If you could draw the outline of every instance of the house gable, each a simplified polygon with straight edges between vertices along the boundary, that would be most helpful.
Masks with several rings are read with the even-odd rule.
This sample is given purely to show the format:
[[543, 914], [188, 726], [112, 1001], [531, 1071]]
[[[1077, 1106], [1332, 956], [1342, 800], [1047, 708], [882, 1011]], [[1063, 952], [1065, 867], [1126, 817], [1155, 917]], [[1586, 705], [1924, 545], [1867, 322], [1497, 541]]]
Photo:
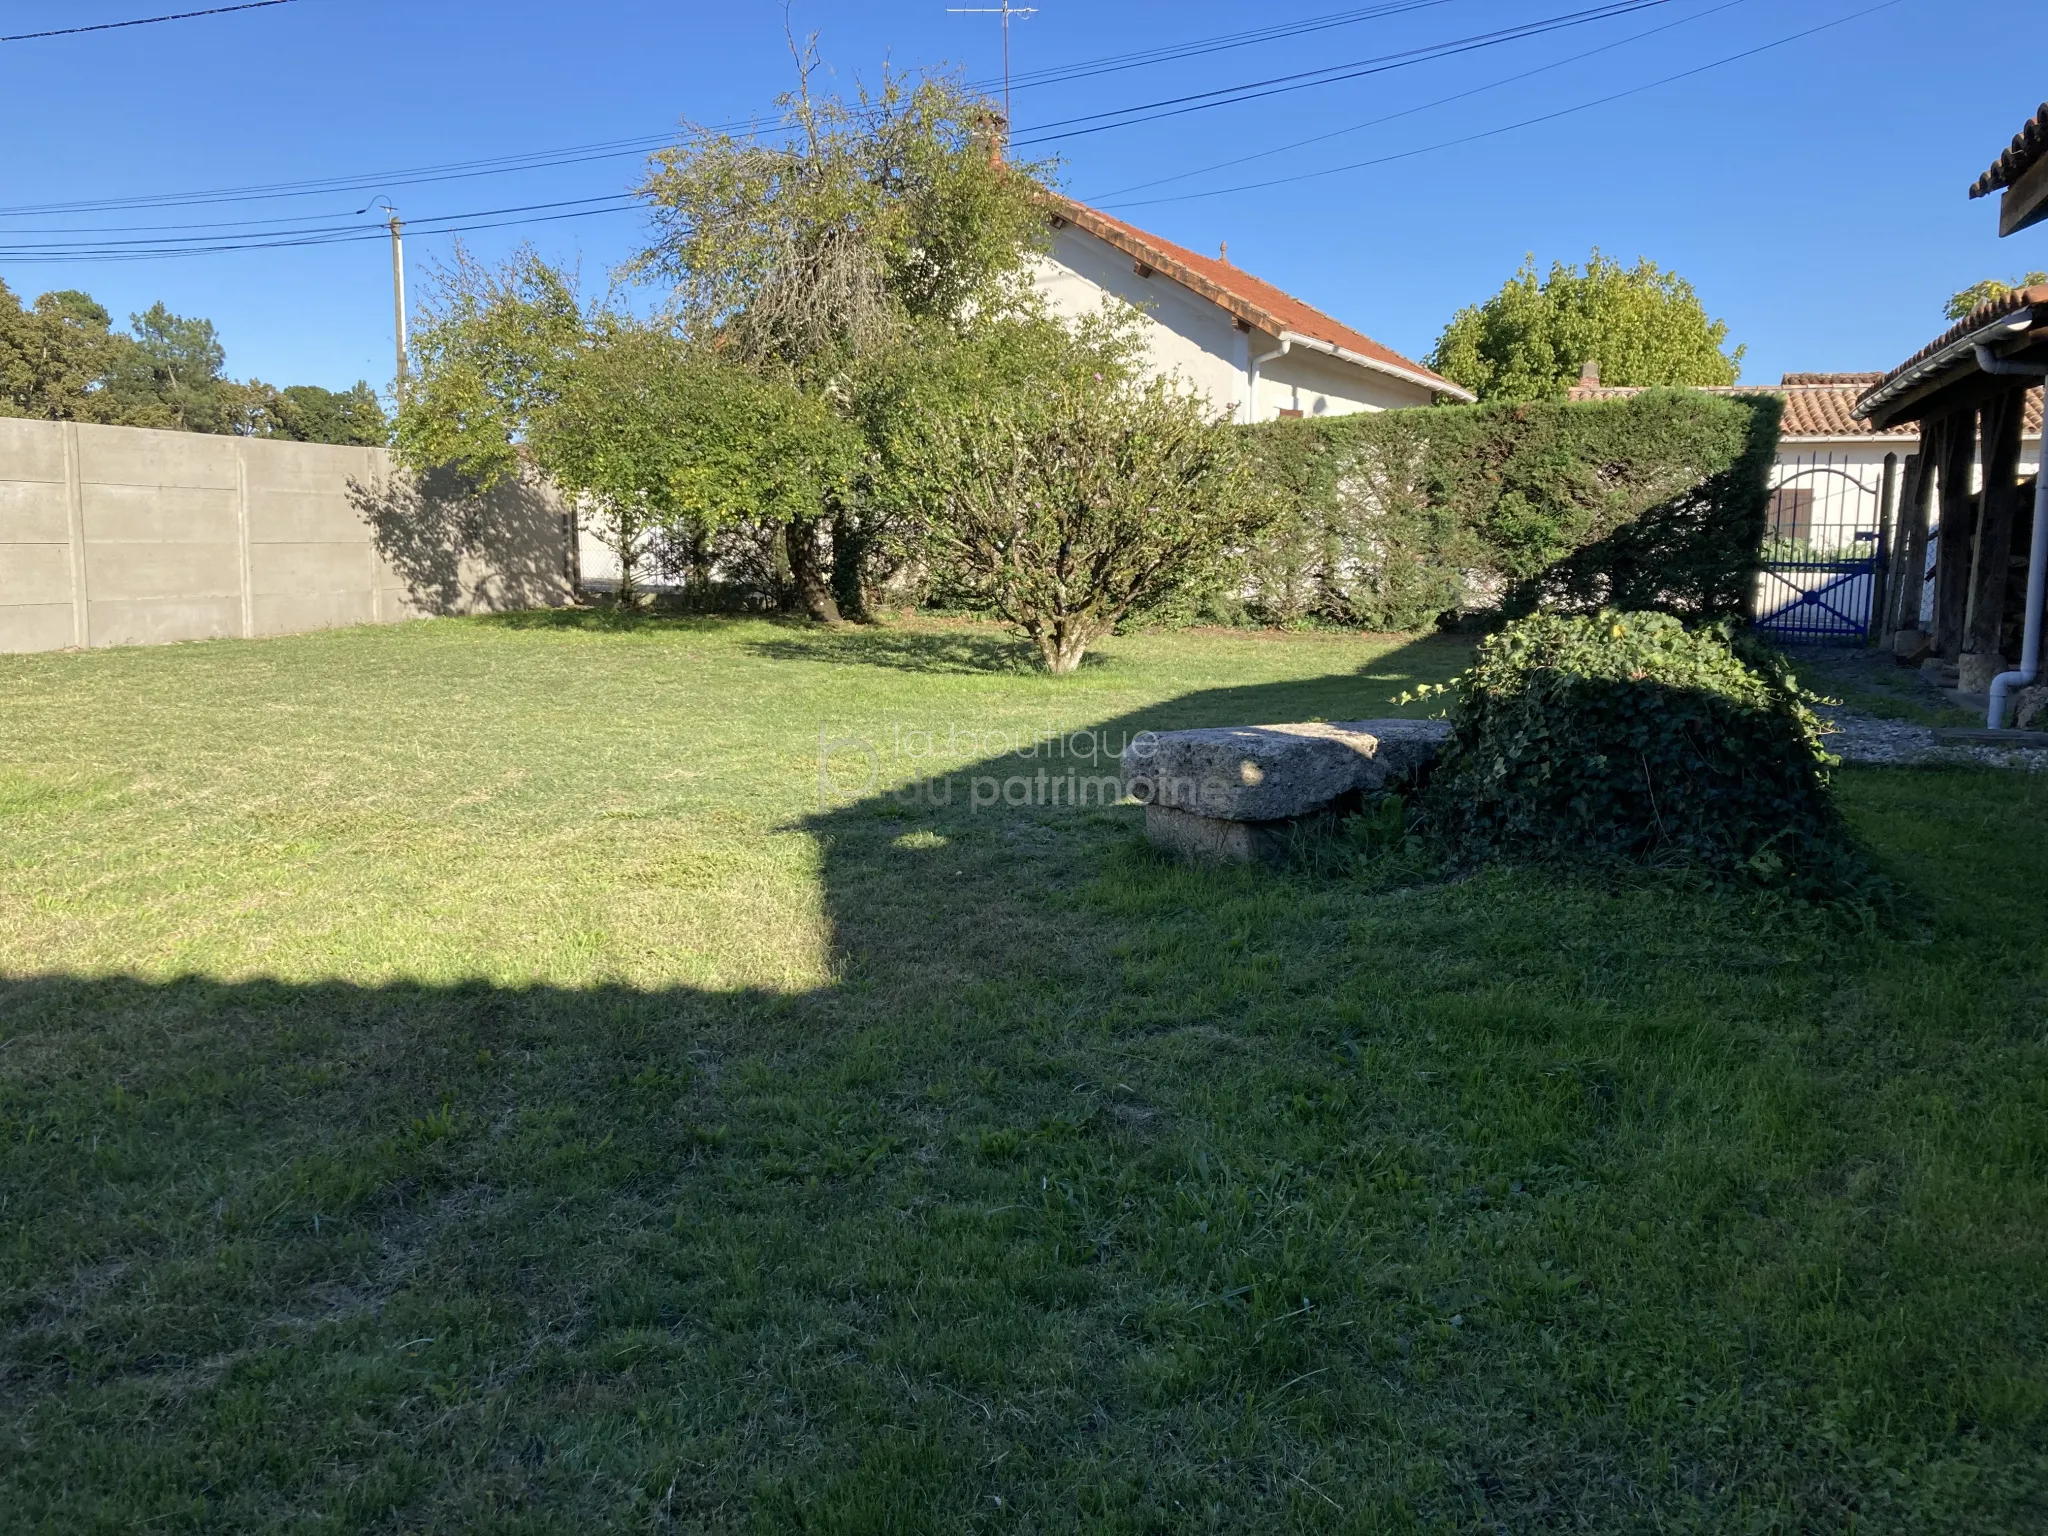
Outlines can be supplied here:
[[1128, 255], [1071, 224], [1055, 230], [1051, 250], [1041, 261], [1033, 279], [1056, 313], [1070, 320], [1097, 313], [1108, 296], [1143, 310], [1146, 357], [1155, 372], [1177, 374], [1220, 408], [1242, 409], [1245, 402], [1248, 346], [1254, 339], [1222, 307], [1168, 279], [1144, 275]]
[[1144, 310], [1149, 361], [1162, 373], [1176, 373], [1220, 406], [1232, 408], [1245, 420], [1255, 398], [1257, 420], [1281, 414], [1328, 415], [1426, 404], [1440, 396], [1471, 399], [1460, 387], [1219, 258], [1203, 257], [1066, 199], [1052, 199], [1052, 247], [1033, 276], [1057, 313], [1070, 317], [1096, 312], [1107, 295]]

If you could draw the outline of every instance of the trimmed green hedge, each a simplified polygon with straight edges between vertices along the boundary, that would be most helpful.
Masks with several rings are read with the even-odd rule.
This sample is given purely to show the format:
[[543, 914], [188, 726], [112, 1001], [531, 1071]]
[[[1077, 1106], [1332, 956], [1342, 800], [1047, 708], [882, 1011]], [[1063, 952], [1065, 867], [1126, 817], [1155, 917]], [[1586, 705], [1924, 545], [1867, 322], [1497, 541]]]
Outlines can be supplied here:
[[1444, 617], [1496, 610], [1510, 617], [1543, 608], [1584, 612], [1606, 607], [1668, 611], [1693, 622], [1742, 615], [1747, 608], [1766, 525], [1769, 469], [1776, 450], [1781, 403], [1772, 396], [1720, 396], [1662, 388], [1613, 401], [1406, 409], [1321, 420], [1285, 420], [1245, 429], [1264, 484], [1282, 503], [1271, 529], [1247, 558], [1242, 596], [1246, 617], [1268, 624], [1328, 622], [1380, 630], [1413, 630]]

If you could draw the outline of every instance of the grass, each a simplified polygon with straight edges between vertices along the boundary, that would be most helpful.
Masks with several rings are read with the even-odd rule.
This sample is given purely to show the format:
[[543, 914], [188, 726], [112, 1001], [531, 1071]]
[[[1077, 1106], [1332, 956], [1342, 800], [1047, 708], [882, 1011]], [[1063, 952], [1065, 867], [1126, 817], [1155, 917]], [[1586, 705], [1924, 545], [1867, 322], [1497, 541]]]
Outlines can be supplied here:
[[[604, 627], [553, 617], [0, 661], [0, 1525], [22, 1530], [1463, 1530], [2005, 1532], [2047, 1528], [2048, 974], [2039, 940], [2048, 786], [2035, 776], [1865, 769], [1840, 778], [1853, 823], [1909, 894], [1907, 931], [1659, 882], [1611, 888], [1503, 869], [1450, 885], [1174, 865], [1151, 854], [1130, 809], [1000, 803], [1047, 758], [993, 760], [1037, 733], [1371, 714], [1462, 660], [1448, 642], [1185, 634], [1119, 639], [1075, 679], [1037, 677], [1000, 635], [965, 624], [835, 634], [729, 619]], [[952, 776], [948, 804], [902, 786]]]

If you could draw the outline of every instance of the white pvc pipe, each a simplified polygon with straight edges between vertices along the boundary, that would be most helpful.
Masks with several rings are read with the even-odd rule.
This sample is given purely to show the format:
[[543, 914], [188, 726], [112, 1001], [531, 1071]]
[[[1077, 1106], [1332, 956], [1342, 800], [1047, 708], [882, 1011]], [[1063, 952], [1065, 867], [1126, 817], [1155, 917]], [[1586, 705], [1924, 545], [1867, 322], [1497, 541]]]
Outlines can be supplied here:
[[[2044, 601], [2048, 596], [2048, 452], [2037, 465], [2022, 643], [2019, 668], [1996, 675], [1990, 685], [1987, 725], [1992, 730], [2002, 730], [2008, 690], [2029, 685], [2038, 677]], [[1995, 357], [1981, 344], [1974, 349], [1979, 369], [1990, 374], [2038, 376], [2048, 382], [2048, 365], [2015, 364]]]
[[1287, 354], [1291, 350], [1292, 338], [1282, 338], [1278, 347], [1271, 351], [1254, 357], [1249, 355], [1249, 338], [1247, 342], [1248, 360], [1247, 364], [1248, 386], [1247, 424], [1256, 424], [1259, 371], [1262, 365]]
[[2037, 466], [2024, 627], [2019, 668], [1996, 675], [1991, 684], [1987, 724], [1994, 730], [2003, 728], [2006, 698], [2010, 689], [2029, 685], [2038, 677], [2044, 598], [2048, 593], [2048, 471], [2048, 466]]

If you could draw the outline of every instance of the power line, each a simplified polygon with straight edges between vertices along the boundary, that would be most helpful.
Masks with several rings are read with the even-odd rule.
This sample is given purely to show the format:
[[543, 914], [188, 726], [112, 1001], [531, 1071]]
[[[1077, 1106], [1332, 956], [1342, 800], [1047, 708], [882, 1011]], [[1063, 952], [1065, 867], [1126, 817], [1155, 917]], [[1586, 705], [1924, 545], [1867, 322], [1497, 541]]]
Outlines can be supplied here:
[[[233, 233], [216, 233], [204, 225], [108, 228], [106, 234], [138, 234], [149, 238], [92, 239], [98, 230], [63, 231], [74, 237], [60, 242], [31, 238], [0, 246], [0, 260], [37, 264], [91, 260], [138, 260], [314, 246], [382, 237], [383, 230], [354, 223], [263, 229], [256, 226], [286, 222], [275, 219], [228, 222], [219, 227]], [[630, 192], [525, 205], [415, 220], [410, 227], [416, 235], [455, 233], [522, 222], [502, 215], [535, 214], [534, 222], [622, 211], [635, 203]], [[1618, 3], [1488, 35], [1487, 43], [1498, 43], [1651, 5], [1668, 0], [1622, 0]], [[189, 195], [175, 205], [188, 206], [201, 201], [233, 201], [261, 196], [268, 189], [257, 187]], [[387, 174], [379, 185], [401, 185], [427, 178]], [[1438, 50], [1464, 51], [1481, 44], [1470, 39], [1438, 46]], [[487, 162], [458, 162], [441, 172], [450, 176]], [[337, 178], [316, 185], [323, 191], [341, 190], [348, 184]], [[615, 142], [581, 147], [594, 155], [611, 150]], [[201, 232], [188, 235], [177, 232], [187, 227]], [[1418, 51], [1390, 57], [1398, 62]]]
[[[0, 219], [37, 218], [60, 214], [276, 200], [338, 192], [421, 185], [619, 158], [692, 142], [702, 135], [745, 131], [757, 125], [753, 119], [703, 126], [694, 134], [665, 133], [407, 169], [164, 194], [0, 207]], [[1022, 90], [1222, 52], [1453, 3], [1459, 0], [1387, 0], [1383, 3], [1279, 25], [1054, 67], [1018, 76], [1014, 88]], [[969, 82], [967, 89], [980, 92], [994, 87], [997, 81]], [[290, 3], [286, 0], [261, 0], [265, 3]]]
[[1216, 163], [1099, 193], [1089, 201], [1098, 201], [1177, 182], [1292, 151], [1411, 116], [1564, 67], [1742, 5], [1751, 0], [1723, 0], [1720, 4], [1678, 19], [1493, 81], [1375, 118]]
[[[0, 260], [29, 263], [94, 259], [129, 260], [312, 246], [389, 237], [385, 224], [366, 225], [355, 223], [314, 226], [245, 237], [196, 236], [158, 240], [125, 240], [91, 243], [0, 246]], [[634, 209], [638, 199], [630, 192], [512, 206], [410, 220], [407, 229], [414, 234], [445, 234], [522, 222], [543, 222]], [[498, 223], [468, 222], [526, 213], [546, 213], [548, 217], [529, 220], [505, 219]], [[554, 211], [575, 208], [576, 214]]]
[[[347, 223], [264, 230], [256, 226], [285, 223], [284, 218], [187, 225], [106, 227], [104, 233], [131, 232], [155, 235], [152, 239], [121, 240], [31, 241], [12, 246], [0, 245], [0, 259], [29, 264], [87, 260], [138, 260], [329, 244], [385, 237], [383, 227]], [[1318, 171], [1226, 188], [1106, 205], [1120, 207], [1146, 206], [1287, 184], [1363, 168], [1468, 143], [1602, 105], [1792, 42], [1897, 4], [1902, 0], [1884, 0], [1883, 4], [1650, 83], [1477, 134], [1467, 135], [1438, 144]], [[628, 211], [638, 202], [630, 191], [585, 198], [536, 203], [437, 216], [414, 221], [412, 228], [418, 234], [450, 234], [527, 223], [539, 223]], [[1445, 56], [1444, 50], [1457, 52], [1532, 35], [1663, 3], [1667, 0], [1630, 0], [1497, 33], [1437, 46], [1436, 56]], [[570, 151], [553, 151], [522, 157], [499, 157], [494, 161], [458, 162], [448, 167], [424, 168], [450, 178], [468, 168], [492, 166], [515, 160], [525, 169], [553, 163], [576, 163], [566, 158]], [[261, 196], [268, 189], [244, 187], [207, 195], [213, 201]], [[319, 183], [304, 183], [294, 195], [306, 195], [305, 189], [340, 190], [356, 182], [335, 178]], [[576, 147], [593, 158], [615, 151], [613, 145], [640, 144], [646, 141], [613, 141], [609, 144]], [[229, 234], [206, 233], [184, 236], [174, 232], [182, 229], [235, 231]], [[70, 235], [97, 235], [99, 228], [61, 231]], [[387, 184], [403, 184], [407, 174], [386, 175]], [[146, 200], [122, 200], [124, 206], [147, 205]], [[182, 200], [186, 203], [200, 200], [201, 194], [189, 194]], [[1716, 9], [1725, 9], [1743, 0], [1728, 0]], [[1356, 61], [1339, 69], [1356, 69], [1366, 61]], [[1252, 86], [1233, 88], [1242, 91], [1273, 82], [1255, 82]], [[1386, 56], [1392, 65], [1408, 55]], [[1589, 51], [1597, 54], [1620, 43]], [[1304, 72], [1317, 77], [1328, 71]], [[1541, 69], [1508, 79], [1524, 78]], [[44, 205], [52, 212], [61, 205]], [[1492, 87], [1479, 87], [1460, 96]], [[1280, 77], [1285, 82], [1302, 77]], [[59, 234], [53, 229], [36, 233]], [[1178, 105], [1184, 98], [1163, 105]]]
[[[369, 240], [381, 241], [389, 238], [386, 226], [380, 223], [345, 234], [334, 234], [315, 239], [258, 242], [199, 249], [113, 253], [88, 252], [80, 255], [47, 254], [0, 257], [11, 264], [24, 266], [73, 263], [84, 260], [107, 263], [177, 258], [182, 256], [226, 254], [240, 251], [343, 244]], [[623, 202], [615, 206], [581, 209], [569, 212], [523, 216], [450, 225], [412, 232], [434, 234], [463, 234], [478, 230], [526, 226], [617, 213], [639, 211], [633, 202]]]
[[1754, 47], [1631, 88], [1493, 128], [1404, 151], [1310, 172], [1208, 190], [1103, 205], [1107, 208], [1130, 208], [1179, 202], [1287, 185], [1382, 165], [1480, 141], [1531, 126], [1573, 115], [1716, 69], [1832, 29], [1902, 4], [1905, 0], [1884, 0], [1878, 4]]
[[1016, 89], [1067, 82], [1286, 39], [1453, 3], [1457, 0], [1390, 0], [1382, 4], [1178, 44], [1173, 44], [1018, 74], [1013, 81]]
[[132, 197], [0, 208], [0, 217], [19, 218], [157, 207], [182, 207], [271, 200], [460, 179], [468, 176], [548, 168], [649, 151], [688, 140], [672, 134], [444, 164], [413, 169], [171, 194], [146, 194]]
[[1609, 4], [1540, 21], [1323, 68], [1059, 120], [1032, 129], [1019, 147], [1060, 140], [1341, 82], [1482, 49], [1665, 4], [1670, 0], [1613, 0]]
[[127, 233], [172, 232], [187, 230], [217, 230], [240, 231], [250, 235], [261, 233], [263, 225], [298, 224], [310, 217], [337, 218], [368, 214], [369, 208], [349, 210], [337, 210], [330, 214], [301, 213], [279, 217], [164, 224], [65, 226], [40, 226], [26, 231], [0, 231], [0, 242], [11, 234], [39, 237], [61, 235], [91, 236]]
[[40, 31], [0, 37], [0, 44], [110, 31], [213, 16], [295, 3], [295, 0], [244, 0], [244, 3], [214, 7], [200, 10], [113, 22]]

